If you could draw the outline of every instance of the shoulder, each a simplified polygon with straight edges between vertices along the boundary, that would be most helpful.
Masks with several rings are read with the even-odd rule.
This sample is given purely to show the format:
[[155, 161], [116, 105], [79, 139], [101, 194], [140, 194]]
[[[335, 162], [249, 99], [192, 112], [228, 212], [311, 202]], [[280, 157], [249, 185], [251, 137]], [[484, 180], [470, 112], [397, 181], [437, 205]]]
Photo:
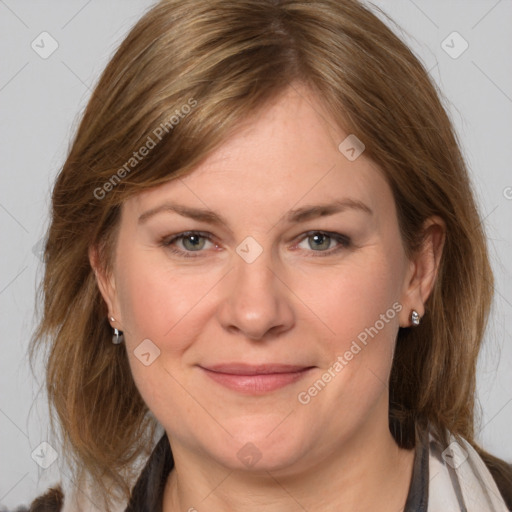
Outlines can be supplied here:
[[58, 485], [49, 489], [43, 494], [39, 496], [33, 501], [28, 509], [23, 509], [19, 512], [60, 512], [62, 509], [64, 501], [64, 495], [61, 487], [62, 486]]
[[[112, 512], [123, 512], [127, 510], [156, 510], [157, 508], [151, 504], [160, 499], [167, 475], [174, 465], [174, 461], [167, 436], [164, 433], [154, 447], [141, 472], [132, 490], [129, 503], [123, 500], [114, 502], [110, 504]], [[19, 509], [13, 512], [77, 512], [104, 512], [104, 508], [97, 506], [102, 502], [96, 488], [87, 479], [80, 484], [62, 488], [62, 483], [54, 486], [35, 499], [28, 508]], [[139, 503], [150, 504], [149, 507], [141, 507]]]
[[439, 507], [446, 502], [448, 493], [451, 497], [450, 505], [458, 510], [457, 506], [466, 503], [474, 503], [482, 507], [478, 510], [511, 510], [512, 488], [512, 468], [510, 464], [489, 454], [476, 445], [459, 436], [447, 432], [447, 442], [431, 435], [429, 441], [430, 446], [429, 473], [437, 477], [429, 480], [429, 507], [433, 503]]
[[500, 459], [485, 454], [482, 458], [493, 478], [509, 510], [512, 510], [512, 465]]
[[[100, 505], [101, 501], [97, 499], [99, 495], [92, 486], [83, 484], [75, 489], [69, 488], [62, 489], [61, 484], [58, 484], [37, 497], [28, 508], [21, 508], [12, 512], [105, 512], [105, 508]], [[111, 512], [124, 512], [126, 508], [126, 503], [114, 501], [109, 504]]]

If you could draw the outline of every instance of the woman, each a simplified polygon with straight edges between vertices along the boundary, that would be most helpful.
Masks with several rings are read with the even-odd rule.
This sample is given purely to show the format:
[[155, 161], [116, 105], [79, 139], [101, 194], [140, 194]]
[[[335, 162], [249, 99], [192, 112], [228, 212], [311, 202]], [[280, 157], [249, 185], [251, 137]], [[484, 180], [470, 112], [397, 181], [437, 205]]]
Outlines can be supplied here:
[[512, 468], [484, 451], [474, 441], [475, 366], [491, 301], [492, 281], [484, 235], [466, 170], [451, 123], [424, 68], [406, 46], [369, 10], [354, 0], [282, 1], [249, 0], [200, 2], [166, 0], [153, 7], [132, 30], [107, 67], [91, 99], [52, 195], [52, 219], [45, 251], [44, 314], [32, 348], [48, 346], [47, 389], [61, 430], [64, 450], [74, 470], [71, 486], [51, 490], [32, 504], [31, 510], [264, 510], [503, 511], [512, 506]]

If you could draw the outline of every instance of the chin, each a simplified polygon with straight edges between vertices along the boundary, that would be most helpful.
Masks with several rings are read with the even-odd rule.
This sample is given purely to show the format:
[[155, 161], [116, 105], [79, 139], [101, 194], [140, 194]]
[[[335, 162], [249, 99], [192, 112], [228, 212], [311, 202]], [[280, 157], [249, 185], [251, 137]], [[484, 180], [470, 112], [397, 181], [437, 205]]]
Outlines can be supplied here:
[[[233, 434], [233, 438], [223, 431], [221, 439], [209, 440], [212, 444], [206, 447], [218, 462], [232, 470], [242, 470], [255, 472], [264, 471], [275, 471], [288, 468], [299, 460], [304, 452], [309, 451], [310, 442], [295, 429], [286, 428], [286, 421], [276, 428], [279, 423], [273, 416], [271, 421], [267, 419], [262, 419], [251, 424], [246, 420], [240, 425], [231, 425], [227, 430]], [[216, 445], [217, 449], [212, 450]]]

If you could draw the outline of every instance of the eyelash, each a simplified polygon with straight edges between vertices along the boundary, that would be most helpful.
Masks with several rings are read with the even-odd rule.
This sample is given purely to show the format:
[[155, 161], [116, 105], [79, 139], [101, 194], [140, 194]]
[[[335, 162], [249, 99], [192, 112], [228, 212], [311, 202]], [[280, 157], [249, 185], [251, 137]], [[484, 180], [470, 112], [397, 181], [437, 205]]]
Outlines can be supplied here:
[[[205, 251], [200, 250], [196, 251], [185, 251], [171, 246], [175, 241], [186, 238], [188, 236], [197, 235], [210, 241], [213, 242], [213, 237], [208, 233], [197, 231], [188, 231], [179, 234], [171, 238], [165, 237], [160, 240], [159, 245], [166, 248], [171, 252], [185, 258], [194, 258], [201, 257], [200, 253]], [[320, 253], [313, 256], [314, 257], [319, 257], [328, 256], [337, 253], [342, 250], [349, 248], [352, 244], [351, 240], [348, 236], [337, 233], [315, 230], [317, 231], [309, 231], [305, 233], [298, 243], [299, 243], [316, 234], [323, 235], [335, 240], [340, 244], [334, 248], [323, 251], [310, 251]]]

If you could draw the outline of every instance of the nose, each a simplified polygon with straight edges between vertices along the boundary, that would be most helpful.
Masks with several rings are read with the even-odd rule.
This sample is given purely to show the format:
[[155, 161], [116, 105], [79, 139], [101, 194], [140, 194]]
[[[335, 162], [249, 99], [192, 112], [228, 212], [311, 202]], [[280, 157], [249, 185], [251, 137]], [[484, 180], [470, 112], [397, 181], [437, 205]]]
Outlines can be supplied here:
[[291, 301], [292, 293], [285, 283], [284, 276], [280, 276], [277, 270], [272, 268], [272, 263], [264, 251], [255, 261], [249, 263], [235, 255], [234, 267], [227, 282], [224, 299], [219, 306], [218, 317], [223, 328], [232, 333], [236, 333], [251, 340], [264, 340], [289, 330], [294, 324], [295, 316]]

